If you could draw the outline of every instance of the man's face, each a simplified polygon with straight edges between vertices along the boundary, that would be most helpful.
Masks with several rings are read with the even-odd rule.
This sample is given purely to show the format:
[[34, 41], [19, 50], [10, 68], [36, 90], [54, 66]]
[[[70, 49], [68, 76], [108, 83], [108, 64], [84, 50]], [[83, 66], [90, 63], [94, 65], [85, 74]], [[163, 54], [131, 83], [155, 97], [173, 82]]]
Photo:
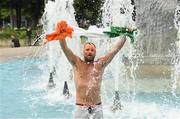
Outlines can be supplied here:
[[86, 62], [90, 62], [94, 61], [94, 60], [96, 53], [96, 47], [92, 44], [85, 44], [84, 47], [83, 51], [84, 59]]

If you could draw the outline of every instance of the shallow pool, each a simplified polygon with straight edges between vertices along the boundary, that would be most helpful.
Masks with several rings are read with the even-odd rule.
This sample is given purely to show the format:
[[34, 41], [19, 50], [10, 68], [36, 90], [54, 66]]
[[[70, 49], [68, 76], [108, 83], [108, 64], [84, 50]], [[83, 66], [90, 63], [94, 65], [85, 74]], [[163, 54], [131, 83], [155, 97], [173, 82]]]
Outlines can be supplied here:
[[[13, 118], [64, 118], [69, 119], [73, 118], [73, 113], [75, 108], [74, 101], [74, 86], [73, 81], [69, 81], [70, 86], [70, 90], [73, 96], [67, 100], [62, 96], [62, 92], [63, 82], [59, 80], [57, 81], [56, 87], [52, 89], [48, 89], [47, 86], [49, 75], [47, 66], [41, 65], [42, 64], [47, 64], [46, 59], [38, 59], [35, 58], [31, 59], [26, 59], [12, 60], [4, 61], [0, 62], [0, 119]], [[158, 87], [157, 85], [166, 87], [171, 80], [169, 78], [165, 81], [161, 82], [163, 80], [155, 79], [145, 79], [136, 81], [135, 93], [124, 89], [120, 91], [121, 98], [121, 102], [123, 106], [123, 110], [115, 112], [112, 112], [110, 109], [112, 103], [114, 91], [109, 87], [106, 91], [104, 86], [113, 80], [105, 79], [102, 88], [103, 88], [102, 97], [103, 106], [104, 114], [104, 118], [134, 119], [180, 119], [180, 93], [176, 95], [178, 97], [172, 96], [170, 88], [165, 91]]]

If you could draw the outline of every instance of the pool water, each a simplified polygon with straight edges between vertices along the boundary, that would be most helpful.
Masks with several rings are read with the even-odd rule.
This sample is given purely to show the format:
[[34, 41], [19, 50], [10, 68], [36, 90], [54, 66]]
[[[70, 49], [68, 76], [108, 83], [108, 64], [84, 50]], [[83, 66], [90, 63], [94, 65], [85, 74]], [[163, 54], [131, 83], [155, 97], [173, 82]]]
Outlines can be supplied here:
[[[57, 81], [56, 88], [52, 89], [47, 89], [47, 84], [49, 76], [48, 69], [46, 65], [48, 60], [44, 59], [33, 58], [31, 59], [21, 59], [4, 61], [0, 62], [0, 117], [1, 119], [14, 118], [12, 119], [19, 118], [62, 118], [69, 119], [73, 118], [73, 114], [75, 109], [74, 101], [75, 101], [74, 97], [67, 100], [62, 97], [62, 93], [61, 89], [62, 85], [62, 81]], [[110, 109], [111, 103], [112, 105], [113, 90], [107, 88], [107, 91], [103, 91], [102, 96], [104, 114], [104, 118], [135, 119], [180, 119], [180, 93], [177, 93], [177, 97], [172, 96], [171, 91], [165, 91], [167, 92], [159, 91], [146, 91], [140, 90], [135, 93], [135, 95], [131, 94], [134, 92], [120, 91], [123, 108], [121, 111], [113, 112]], [[73, 81], [70, 81], [70, 90], [73, 96], [75, 92], [72, 91]], [[107, 83], [112, 82], [111, 80], [105, 80], [104, 85]], [[137, 80], [137, 85], [143, 85]], [[148, 80], [147, 80], [148, 84], [153, 82]]]

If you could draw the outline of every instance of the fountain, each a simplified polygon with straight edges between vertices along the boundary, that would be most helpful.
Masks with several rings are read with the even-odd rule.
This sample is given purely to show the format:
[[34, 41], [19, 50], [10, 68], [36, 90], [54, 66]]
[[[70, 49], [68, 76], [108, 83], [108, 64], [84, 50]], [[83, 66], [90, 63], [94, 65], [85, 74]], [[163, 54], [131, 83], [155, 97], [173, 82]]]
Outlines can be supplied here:
[[[130, 0], [125, 1], [123, 0], [106, 0], [102, 9], [102, 20], [103, 28], [98, 28], [95, 26], [90, 26], [89, 30], [85, 31], [77, 26], [74, 16], [74, 10], [72, 6], [73, 0], [61, 0], [57, 1], [49, 1], [46, 6], [44, 17], [44, 27], [45, 33], [49, 33], [53, 31], [56, 23], [60, 20], [65, 20], [75, 29], [72, 40], [67, 39], [68, 45], [78, 56], [82, 57], [82, 53], [81, 51], [83, 44], [80, 39], [83, 35], [88, 36], [87, 41], [93, 42], [97, 47], [97, 57], [103, 56], [118, 38], [109, 39], [101, 34], [102, 29], [105, 29], [112, 25], [115, 26], [127, 26], [136, 27], [139, 29], [139, 33], [137, 37], [137, 42], [132, 45], [129, 40], [126, 43], [122, 50], [116, 56], [112, 62], [105, 71], [104, 78], [105, 80], [102, 85], [102, 94], [105, 110], [107, 112], [106, 117], [124, 117], [128, 115], [127, 113], [123, 113], [122, 116], [118, 116], [119, 110], [124, 112], [123, 108], [128, 109], [133, 106], [131, 111], [138, 108], [136, 102], [137, 85], [136, 78], [137, 70], [140, 66], [139, 64], [171, 64], [172, 54], [176, 49], [174, 47], [175, 41], [171, 39], [177, 39], [172, 37], [175, 30], [173, 26], [173, 19], [175, 2], [173, 1], [170, 5], [168, 0], [167, 0], [165, 5], [163, 1], [153, 0], [155, 1], [143, 1], [137, 0], [133, 2]], [[52, 81], [56, 82], [56, 87], [59, 92], [58, 83], [63, 87], [62, 82], [64, 82], [64, 89], [65, 90], [61, 89], [65, 95], [71, 92], [72, 94], [72, 101], [68, 96], [68, 98], [72, 104], [74, 99], [75, 88], [71, 79], [72, 77], [71, 67], [68, 62], [61, 49], [58, 41], [48, 43], [48, 45], [46, 45], [49, 59], [49, 69], [50, 75], [53, 71], [53, 66], [56, 70], [56, 78]], [[132, 14], [134, 11], [134, 3], [136, 6], [136, 25], [134, 21], [134, 16], [132, 19]], [[115, 115], [111, 114], [108, 107], [111, 107]], [[152, 108], [152, 112], [156, 112], [156, 105]], [[128, 100], [130, 104], [126, 104], [123, 99]], [[134, 112], [131, 117], [138, 117]], [[114, 94], [107, 94], [113, 90]], [[152, 115], [156, 118], [159, 113], [156, 115]], [[63, 102], [68, 101], [60, 99]], [[113, 81], [109, 81], [112, 77]], [[144, 89], [137, 89], [141, 91]], [[114, 96], [113, 99], [109, 97]], [[163, 13], [167, 14], [159, 15]], [[143, 108], [142, 104], [140, 108]], [[144, 105], [144, 109], [145, 107], [148, 105]], [[146, 6], [145, 8], [142, 6]], [[91, 88], [91, 84], [89, 87]]]
[[174, 57], [172, 70], [172, 74], [171, 78], [173, 79], [172, 84], [172, 92], [173, 96], [178, 97], [176, 94], [178, 92], [176, 91], [178, 86], [180, 86], [180, 40], [179, 42], [180, 36], [180, 5], [179, 1], [176, 7], [175, 14], [174, 24], [175, 22], [175, 27], [178, 31], [177, 30], [177, 35], [176, 48], [176, 52], [174, 53]]
[[[46, 5], [45, 11], [43, 16], [43, 20], [44, 28], [45, 33], [49, 33], [53, 31], [55, 28], [56, 23], [61, 20], [66, 20], [70, 25], [77, 26], [77, 24], [74, 17], [74, 10], [72, 6], [72, 0], [61, 0], [57, 1], [48, 1], [48, 3]], [[50, 76], [49, 81], [49, 85], [47, 86], [53, 87], [55, 86], [53, 76], [53, 70], [56, 69], [56, 72], [62, 72], [67, 71], [68, 73], [71, 69], [71, 67], [69, 64], [67, 60], [63, 55], [62, 51], [60, 48], [59, 42], [50, 42], [47, 47], [48, 47], [49, 65]], [[78, 55], [80, 50], [78, 50], [80, 46], [77, 44], [80, 44], [80, 41], [78, 40], [74, 42], [74, 40], [67, 44], [76, 49], [77, 49], [78, 52], [76, 52]], [[63, 73], [64, 78], [63, 76], [62, 78], [64, 81], [65, 88], [67, 88], [68, 87], [67, 80], [69, 80], [69, 75], [71, 75], [67, 73]], [[68, 97], [67, 94], [63, 93], [65, 96], [66, 97]], [[58, 67], [60, 67], [63, 66], [63, 69]], [[68, 65], [64, 66], [62, 65], [66, 64]], [[58, 52], [53, 52], [53, 51], [57, 51]], [[61, 74], [56, 74], [59, 75], [63, 75]], [[66, 90], [68, 89], [64, 89], [62, 90]], [[71, 71], [70, 73], [72, 73]], [[59, 62], [60, 61], [62, 62]], [[52, 85], [54, 86], [51, 86]], [[69, 95], [69, 92], [68, 93]]]
[[[103, 56], [112, 46], [115, 42], [117, 38], [110, 39], [102, 34], [102, 31], [112, 25], [135, 26], [139, 29], [135, 44], [130, 43], [129, 39], [110, 65], [106, 69], [103, 76], [101, 95], [103, 106], [104, 118], [111, 119], [180, 119], [180, 40], [180, 12], [179, 1], [171, 0], [105, 0], [102, 14], [102, 24], [103, 28], [98, 28], [95, 26], [91, 26], [87, 31], [78, 27], [74, 17], [73, 0], [56, 0], [47, 2], [43, 18], [44, 32], [49, 33], [53, 31], [57, 21], [64, 19], [75, 29], [72, 39], [67, 39], [68, 45], [78, 56], [82, 57], [81, 49], [82, 49], [84, 41], [92, 41], [97, 47], [97, 58]], [[4, 119], [9, 118], [59, 118], [72, 119], [75, 106], [75, 89], [72, 70], [70, 65], [60, 47], [58, 41], [52, 41], [41, 47], [42, 54], [37, 57], [30, 57], [22, 59], [13, 59], [0, 62], [0, 98], [0, 118]], [[88, 83], [90, 90], [93, 86], [94, 81], [92, 77], [92, 82]], [[136, 14], [131, 20], [131, 13]], [[47, 88], [47, 82], [51, 85]], [[136, 7], [136, 12], [132, 9]]]
[[143, 58], [144, 64], [155, 64], [160, 65], [165, 64], [171, 64], [171, 60], [173, 56], [175, 49], [176, 30], [174, 27], [174, 13], [176, 6], [176, 0], [164, 0], [166, 1], [160, 0], [152, 0], [154, 1], [149, 0], [145, 1], [146, 0], [136, 0], [136, 9], [137, 16], [136, 23], [139, 30], [141, 31], [138, 38], [138, 48], [143, 54]]
[[[135, 29], [135, 23], [132, 18], [132, 15], [134, 8], [132, 1], [128, 0], [127, 1], [119, 0], [120, 1], [114, 0], [106, 0], [103, 7], [102, 22], [105, 27], [112, 26], [130, 27], [134, 27]], [[119, 93], [120, 79], [121, 81], [124, 77], [126, 71], [126, 67], [124, 63], [123, 61], [122, 63], [122, 59], [125, 57], [129, 59], [131, 59], [133, 54], [132, 51], [133, 51], [133, 47], [126, 43], [124, 47], [121, 52], [117, 54], [110, 65], [110, 68], [106, 70], [115, 70], [115, 72], [112, 72], [112, 74], [115, 80], [115, 90], [114, 99], [112, 107], [111, 107], [113, 111], [120, 110], [122, 109], [120, 98], [121, 97]], [[135, 84], [135, 78], [132, 74], [133, 84]], [[134, 95], [133, 98], [135, 95], [135, 89], [134, 87], [133, 94]], [[110, 42], [109, 41], [109, 45], [111, 45], [114, 43]], [[131, 69], [130, 67], [131, 71], [133, 71], [132, 67]], [[130, 50], [129, 48], [130, 46]], [[128, 55], [129, 53], [129, 57]], [[132, 64], [131, 66], [133, 66]]]

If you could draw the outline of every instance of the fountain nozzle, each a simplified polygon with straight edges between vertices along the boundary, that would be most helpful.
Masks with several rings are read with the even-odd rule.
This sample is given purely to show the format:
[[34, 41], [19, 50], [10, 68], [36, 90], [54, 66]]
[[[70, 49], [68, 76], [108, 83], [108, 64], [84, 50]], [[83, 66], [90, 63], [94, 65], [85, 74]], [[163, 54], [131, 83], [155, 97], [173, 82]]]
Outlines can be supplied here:
[[68, 86], [67, 81], [64, 82], [63, 95], [67, 98], [69, 98], [70, 94]]
[[55, 84], [53, 78], [53, 73], [51, 71], [48, 84], [49, 89], [50, 88], [56, 87], [55, 86]]
[[113, 101], [113, 105], [111, 107], [112, 111], [114, 112], [118, 110], [122, 110], [123, 105], [122, 107], [120, 100], [119, 91], [115, 91], [115, 96]]

